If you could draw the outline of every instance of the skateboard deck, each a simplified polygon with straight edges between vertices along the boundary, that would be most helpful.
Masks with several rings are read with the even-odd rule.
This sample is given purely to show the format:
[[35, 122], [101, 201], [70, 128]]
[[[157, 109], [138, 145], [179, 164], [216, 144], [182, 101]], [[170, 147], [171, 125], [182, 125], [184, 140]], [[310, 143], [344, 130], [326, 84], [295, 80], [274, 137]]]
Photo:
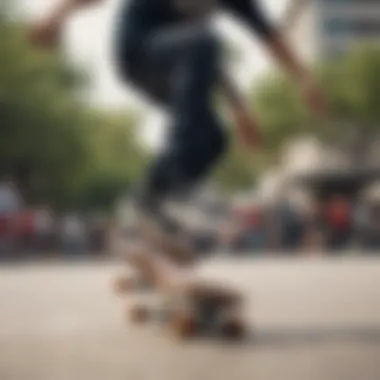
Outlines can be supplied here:
[[195, 285], [181, 290], [163, 300], [159, 305], [151, 306], [149, 303], [139, 302], [134, 303], [128, 310], [128, 319], [135, 324], [141, 324], [153, 322], [158, 322], [162, 325], [173, 335], [181, 339], [187, 339], [199, 336], [218, 336], [233, 339], [240, 339], [244, 337], [246, 330], [246, 326], [242, 314], [242, 300], [239, 294], [234, 291], [223, 289], [217, 284], [204, 284], [198, 283]]
[[[126, 307], [127, 318], [132, 324], [141, 325], [151, 323], [157, 323], [162, 326], [173, 335], [184, 340], [198, 336], [218, 336], [228, 338], [241, 338], [245, 335], [246, 329], [243, 313], [243, 297], [238, 291], [214, 281], [204, 281], [191, 276], [185, 279], [169, 280], [166, 286], [156, 290], [150, 285], [140, 280], [137, 275], [128, 275], [117, 278], [116, 289], [119, 295], [125, 295], [133, 300]], [[142, 291], [154, 297], [154, 302], [147, 300], [140, 296]]]

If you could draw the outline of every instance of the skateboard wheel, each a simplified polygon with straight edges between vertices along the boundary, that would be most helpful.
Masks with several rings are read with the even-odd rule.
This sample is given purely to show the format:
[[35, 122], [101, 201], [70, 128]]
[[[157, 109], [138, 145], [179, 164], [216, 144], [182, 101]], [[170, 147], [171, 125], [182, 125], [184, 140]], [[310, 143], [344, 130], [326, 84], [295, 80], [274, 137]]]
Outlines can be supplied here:
[[149, 319], [150, 315], [149, 310], [146, 306], [140, 305], [134, 305], [129, 311], [129, 318], [131, 322], [141, 324], [146, 323]]
[[231, 339], [240, 339], [244, 337], [246, 329], [245, 328], [245, 324], [238, 320], [233, 320], [226, 322], [222, 325], [221, 330], [224, 337]]
[[171, 327], [176, 336], [181, 339], [188, 339], [196, 335], [196, 334], [198, 330], [198, 325], [195, 320], [191, 315], [187, 314], [179, 314], [174, 316], [171, 322]]

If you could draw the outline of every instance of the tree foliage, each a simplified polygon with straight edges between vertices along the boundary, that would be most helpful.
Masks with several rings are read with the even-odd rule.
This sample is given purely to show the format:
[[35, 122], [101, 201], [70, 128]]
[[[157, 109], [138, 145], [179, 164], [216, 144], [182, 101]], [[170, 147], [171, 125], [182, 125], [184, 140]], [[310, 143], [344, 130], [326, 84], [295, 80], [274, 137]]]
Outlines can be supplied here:
[[16, 179], [29, 202], [45, 201], [57, 206], [65, 207], [74, 206], [106, 207], [120, 191], [132, 181], [143, 165], [145, 153], [138, 144], [135, 132], [136, 120], [131, 115], [111, 114], [92, 109], [82, 101], [81, 93], [86, 85], [86, 77], [79, 73], [58, 54], [39, 50], [29, 44], [24, 26], [10, 21], [4, 9], [0, 10], [0, 176], [11, 176]]
[[315, 136], [326, 144], [346, 152], [353, 160], [357, 160], [357, 153], [365, 154], [370, 144], [378, 138], [379, 132], [380, 110], [378, 103], [380, 92], [380, 50], [372, 47], [367, 47], [352, 52], [338, 59], [322, 63], [314, 71], [326, 96], [330, 114], [324, 119], [316, 119], [311, 116], [301, 96], [298, 88], [287, 79], [280, 76], [265, 79], [252, 93], [251, 101], [252, 107], [258, 116], [264, 134], [265, 146], [274, 155], [280, 151], [284, 142], [304, 134]]
[[227, 153], [222, 160], [217, 166], [214, 175], [214, 179], [220, 190], [227, 193], [232, 193], [249, 189], [254, 185], [257, 177], [269, 164], [270, 156], [268, 156], [267, 152], [260, 150], [252, 152], [243, 148], [234, 132], [233, 126], [229, 131], [229, 144]]
[[249, 101], [251, 106], [252, 113], [258, 119], [263, 137], [263, 148], [250, 154], [243, 151], [233, 138], [228, 156], [216, 172], [216, 179], [221, 186], [229, 191], [240, 190], [253, 185], [255, 176], [277, 161], [281, 154], [283, 145], [290, 140], [305, 135], [316, 137], [325, 144], [346, 154], [348, 159], [360, 166], [366, 161], [366, 157], [380, 139], [380, 108], [378, 104], [380, 97], [380, 50], [373, 47], [364, 47], [338, 59], [321, 63], [315, 70], [315, 74], [326, 96], [331, 115], [324, 119], [317, 119], [312, 117], [301, 95], [300, 89], [288, 78], [275, 72], [262, 78], [252, 89]]

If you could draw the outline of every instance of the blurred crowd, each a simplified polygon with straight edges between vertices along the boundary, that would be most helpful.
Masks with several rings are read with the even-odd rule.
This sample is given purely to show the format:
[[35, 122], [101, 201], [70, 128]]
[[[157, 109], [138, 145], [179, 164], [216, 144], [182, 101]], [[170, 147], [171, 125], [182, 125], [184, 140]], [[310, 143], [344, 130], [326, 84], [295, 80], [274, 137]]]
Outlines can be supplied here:
[[372, 251], [380, 249], [380, 202], [373, 202], [362, 199], [354, 202], [342, 196], [332, 196], [327, 201], [311, 203], [306, 207], [300, 207], [286, 199], [281, 200], [275, 204], [268, 207], [257, 204], [250, 206], [238, 207], [234, 209], [230, 221], [222, 230], [220, 237], [221, 244], [225, 249], [237, 252], [242, 251], [263, 251], [268, 250], [285, 252], [305, 252], [309, 251], [332, 252], [354, 249], [366, 251]]
[[52, 256], [56, 255], [77, 256], [85, 254], [94, 255], [104, 253], [106, 248], [107, 228], [107, 221], [101, 215], [86, 215], [71, 211], [61, 213], [55, 212], [45, 204], [24, 207], [22, 199], [13, 183], [9, 181], [1, 181], [0, 186], [0, 258], [4, 259], [29, 258], [35, 256]]
[[[335, 195], [321, 201], [312, 203], [302, 207], [284, 198], [271, 205], [252, 202], [229, 207], [225, 204], [208, 212], [202, 224], [190, 229], [188, 234], [197, 251], [201, 253], [225, 252], [231, 254], [277, 252], [293, 254], [314, 251], [329, 253], [353, 249], [373, 252], [380, 249], [380, 201], [362, 198], [355, 202], [342, 196]], [[100, 256], [107, 253], [113, 230], [110, 221], [101, 215], [87, 215], [72, 211], [61, 213], [56, 212], [44, 204], [25, 207], [16, 187], [9, 181], [1, 181], [0, 186], [0, 259], [10, 259], [57, 256], [64, 257]]]
[[310, 198], [308, 202], [301, 203], [293, 201], [286, 197], [269, 204], [252, 199], [244, 202], [219, 202], [210, 207], [203, 203], [192, 202], [192, 206], [186, 207], [178, 217], [182, 222], [186, 238], [193, 246], [195, 251], [202, 255], [207, 254], [224, 253], [231, 255], [277, 254], [282, 255], [317, 253], [328, 255], [353, 251], [359, 253], [380, 251], [380, 200], [361, 197], [355, 200], [346, 196], [332, 195], [319, 201]]

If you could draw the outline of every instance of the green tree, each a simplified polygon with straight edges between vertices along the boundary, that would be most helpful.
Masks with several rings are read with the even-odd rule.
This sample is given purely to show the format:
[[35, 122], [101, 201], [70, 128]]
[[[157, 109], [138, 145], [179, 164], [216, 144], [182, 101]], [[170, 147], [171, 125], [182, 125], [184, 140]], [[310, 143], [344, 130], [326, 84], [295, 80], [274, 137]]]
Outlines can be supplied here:
[[380, 94], [380, 49], [372, 47], [366, 47], [355, 51], [344, 59], [325, 65], [321, 71], [321, 80], [334, 110], [334, 119], [322, 128], [320, 135], [325, 141], [329, 142], [343, 150], [349, 155], [353, 162], [360, 166], [366, 162], [368, 153], [372, 150], [373, 144], [379, 140], [380, 134], [380, 109], [378, 105], [378, 101]]
[[[72, 68], [59, 54], [38, 50], [28, 42], [24, 26], [11, 21], [6, 10], [0, 5], [0, 176], [11, 175], [17, 180], [24, 194], [31, 203], [43, 200], [60, 207], [77, 206], [80, 201], [84, 203], [84, 196], [92, 197], [91, 206], [96, 207], [97, 198], [103, 207], [110, 203], [112, 197], [136, 177], [144, 160], [145, 153], [140, 147], [134, 134], [135, 119], [127, 115], [117, 115], [104, 113], [91, 109], [82, 99], [82, 93], [87, 83], [87, 77]], [[91, 194], [91, 188], [96, 193], [100, 187], [105, 195], [98, 197]]]
[[91, 167], [87, 175], [84, 179], [84, 184], [80, 199], [81, 205], [88, 208], [98, 207], [105, 208], [114, 203], [116, 197], [121, 193], [129, 189], [140, 175], [147, 163], [149, 156], [148, 152], [143, 149], [139, 143], [136, 126], [137, 124], [137, 119], [131, 115], [108, 115], [97, 111], [92, 115], [93, 119], [93, 127], [91, 133], [91, 144], [94, 154]]
[[252, 91], [252, 106], [257, 114], [262, 127], [266, 146], [269, 152], [275, 156], [285, 141], [304, 134], [314, 135], [327, 144], [344, 151], [356, 162], [363, 162], [370, 147], [379, 138], [379, 130], [380, 110], [378, 103], [380, 92], [380, 50], [373, 48], [367, 48], [352, 52], [338, 60], [326, 62], [320, 65], [316, 72], [327, 98], [332, 115], [327, 121], [316, 120], [311, 117], [300, 95], [299, 91], [290, 81], [279, 76], [275, 76], [265, 79], [258, 88]]
[[322, 63], [314, 70], [326, 95], [328, 104], [332, 115], [328, 120], [317, 120], [311, 116], [298, 88], [286, 77], [274, 71], [262, 79], [251, 91], [250, 100], [252, 112], [258, 119], [263, 137], [263, 147], [257, 151], [250, 154], [242, 150], [232, 136], [228, 155], [216, 171], [215, 176], [217, 182], [224, 189], [229, 191], [242, 190], [253, 185], [258, 174], [277, 161], [284, 145], [288, 141], [304, 135], [315, 136], [326, 145], [345, 153], [347, 158], [351, 158], [352, 163], [360, 167], [368, 161], [368, 155], [380, 139], [380, 108], [377, 103], [380, 98], [380, 50], [373, 47], [367, 47], [355, 51], [337, 60]]
[[[81, 105], [73, 100], [75, 93], [74, 85], [76, 74], [60, 63], [56, 56], [37, 52], [30, 47], [26, 39], [23, 28], [17, 25], [2, 23], [0, 37], [0, 54], [2, 58], [0, 62], [0, 115], [1, 127], [0, 152], [1, 172], [14, 174], [30, 196], [34, 196], [41, 191], [43, 196], [45, 191], [49, 192], [51, 186], [55, 181], [55, 186], [69, 191], [71, 187], [70, 180], [76, 176], [82, 170], [82, 166], [86, 161], [86, 147], [84, 127], [81, 121]], [[50, 185], [46, 183], [48, 177]]]
[[245, 150], [241, 145], [234, 131], [233, 127], [229, 132], [229, 144], [227, 152], [220, 163], [217, 166], [214, 173], [214, 179], [220, 190], [227, 193], [233, 193], [237, 191], [243, 191], [252, 188], [255, 184], [257, 177], [268, 164], [269, 157], [266, 152], [261, 149], [253, 152]]

